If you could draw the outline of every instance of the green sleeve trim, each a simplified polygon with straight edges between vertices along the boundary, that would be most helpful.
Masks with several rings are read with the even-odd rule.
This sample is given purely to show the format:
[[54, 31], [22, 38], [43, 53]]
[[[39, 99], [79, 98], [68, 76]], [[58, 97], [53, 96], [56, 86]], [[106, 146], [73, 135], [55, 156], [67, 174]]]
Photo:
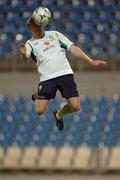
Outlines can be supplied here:
[[34, 50], [30, 43], [28, 42], [27, 42], [31, 48], [32, 50], [30, 51], [34, 52]]
[[67, 45], [63, 43], [63, 42], [59, 40], [60, 43], [62, 48], [63, 48], [67, 49]]
[[56, 33], [57, 36], [62, 48], [67, 49], [67, 45], [60, 40], [58, 34]]
[[28, 42], [27, 42], [31, 48], [31, 53], [30, 54], [33, 61], [37, 62], [36, 57], [34, 54], [34, 50], [30, 43]]

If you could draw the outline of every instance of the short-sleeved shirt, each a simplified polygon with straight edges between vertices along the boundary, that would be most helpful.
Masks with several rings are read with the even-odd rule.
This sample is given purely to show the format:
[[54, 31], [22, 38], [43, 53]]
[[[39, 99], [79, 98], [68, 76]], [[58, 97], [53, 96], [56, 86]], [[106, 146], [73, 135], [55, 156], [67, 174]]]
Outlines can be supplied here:
[[69, 49], [73, 43], [69, 39], [59, 32], [55, 31], [45, 31], [45, 34], [43, 38], [33, 38], [33, 37], [27, 41], [25, 45], [27, 50], [27, 56], [30, 57], [31, 55], [34, 56], [35, 59], [37, 63], [38, 71], [40, 75], [40, 81], [45, 81], [54, 78], [64, 75], [71, 74], [73, 74], [73, 72], [67, 59], [65, 49], [69, 50]]

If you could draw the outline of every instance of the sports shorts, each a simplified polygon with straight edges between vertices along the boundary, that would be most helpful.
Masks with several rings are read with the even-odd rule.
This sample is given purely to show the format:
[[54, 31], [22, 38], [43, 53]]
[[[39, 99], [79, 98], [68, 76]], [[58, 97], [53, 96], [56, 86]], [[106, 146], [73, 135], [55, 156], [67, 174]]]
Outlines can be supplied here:
[[55, 98], [57, 90], [59, 90], [62, 96], [63, 97], [67, 99], [73, 97], [79, 97], [78, 92], [76, 84], [74, 80], [74, 78], [73, 74], [69, 74], [61, 76], [48, 80], [44, 81], [43, 81], [38, 84], [38, 89], [37, 93], [38, 95], [38, 99], [48, 100], [53, 99]]

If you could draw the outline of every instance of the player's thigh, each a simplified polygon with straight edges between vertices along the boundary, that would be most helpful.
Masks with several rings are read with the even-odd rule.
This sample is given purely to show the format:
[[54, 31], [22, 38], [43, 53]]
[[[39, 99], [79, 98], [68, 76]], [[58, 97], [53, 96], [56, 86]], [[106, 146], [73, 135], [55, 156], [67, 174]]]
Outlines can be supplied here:
[[35, 106], [35, 110], [37, 114], [41, 114], [44, 113], [47, 107], [49, 100], [36, 99], [34, 103]]
[[51, 80], [47, 80], [39, 83], [38, 86], [37, 95], [38, 93], [38, 99], [45, 100], [49, 100], [55, 97], [56, 95], [57, 88], [56, 81], [53, 79], [49, 79]]
[[75, 109], [77, 111], [81, 110], [80, 109], [80, 98], [78, 97], [70, 97], [72, 98], [68, 98], [67, 101], [67, 102], [71, 108]]
[[75, 82], [73, 74], [67, 74], [69, 75], [60, 76], [62, 77], [58, 78], [58, 82], [59, 86], [58, 88], [62, 96], [63, 97], [67, 99], [72, 98], [70, 97], [75, 97], [76, 100], [76, 96], [77, 98], [79, 95], [76, 83]]

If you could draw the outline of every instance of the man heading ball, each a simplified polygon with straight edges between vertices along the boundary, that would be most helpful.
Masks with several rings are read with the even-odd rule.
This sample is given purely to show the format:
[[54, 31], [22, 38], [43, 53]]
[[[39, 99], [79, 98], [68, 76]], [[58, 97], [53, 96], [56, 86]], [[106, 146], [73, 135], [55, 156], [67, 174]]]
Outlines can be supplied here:
[[46, 109], [48, 104], [49, 100], [55, 97], [56, 95], [57, 90], [59, 90], [63, 98], [64, 97], [65, 98], [67, 103], [61, 109], [57, 110], [53, 110], [53, 114], [55, 118], [56, 122], [56, 125], [59, 130], [63, 130], [64, 126], [63, 119], [64, 115], [66, 115], [70, 113], [75, 112], [80, 110], [80, 101], [76, 83], [75, 83], [74, 79], [74, 75], [72, 70], [66, 57], [65, 49], [71, 53], [79, 59], [82, 60], [86, 61], [92, 65], [95, 66], [105, 65], [106, 63], [105, 61], [99, 60], [94, 60], [89, 57], [78, 47], [66, 37], [64, 35], [57, 31], [45, 31], [43, 26], [35, 23], [35, 22], [31, 15], [27, 22], [27, 25], [32, 35], [31, 39], [30, 39], [25, 43], [27, 44], [20, 44], [19, 46], [19, 50], [23, 59], [27, 61], [31, 58], [35, 61], [36, 61], [38, 69], [38, 73], [40, 74], [40, 81], [38, 85], [38, 88], [37, 93], [32, 96], [33, 101], [34, 99], [35, 109], [36, 113], [40, 115], [45, 112]]

